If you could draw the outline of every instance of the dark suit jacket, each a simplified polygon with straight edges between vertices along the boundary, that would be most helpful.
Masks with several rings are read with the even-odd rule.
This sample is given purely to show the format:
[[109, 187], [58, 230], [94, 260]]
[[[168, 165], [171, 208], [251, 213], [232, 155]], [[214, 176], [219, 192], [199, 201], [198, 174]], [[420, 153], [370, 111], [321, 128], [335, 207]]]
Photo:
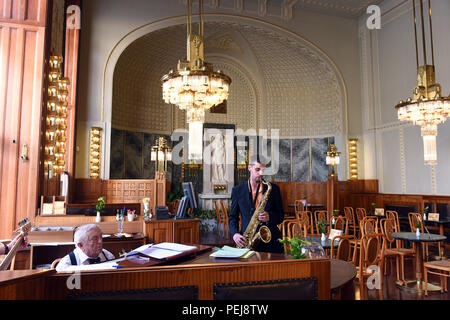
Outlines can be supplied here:
[[[251, 219], [253, 211], [251, 210], [252, 205], [250, 200], [251, 196], [249, 195], [248, 182], [245, 182], [233, 188], [231, 198], [232, 198], [230, 215], [229, 216], [229, 228], [232, 236], [236, 233], [243, 234], [247, 227]], [[265, 209], [265, 211], [269, 213], [269, 220], [267, 224], [272, 234], [272, 240], [267, 244], [260, 241], [259, 245], [255, 248], [257, 251], [268, 252], [283, 252], [283, 246], [277, 239], [281, 239], [282, 235], [277, 225], [283, 221], [284, 215], [281, 196], [279, 187], [272, 183], [272, 189], [267, 203]], [[239, 225], [239, 214], [241, 214], [241, 225], [242, 229], [238, 231]], [[267, 187], [264, 183], [263, 194], [267, 191]]]

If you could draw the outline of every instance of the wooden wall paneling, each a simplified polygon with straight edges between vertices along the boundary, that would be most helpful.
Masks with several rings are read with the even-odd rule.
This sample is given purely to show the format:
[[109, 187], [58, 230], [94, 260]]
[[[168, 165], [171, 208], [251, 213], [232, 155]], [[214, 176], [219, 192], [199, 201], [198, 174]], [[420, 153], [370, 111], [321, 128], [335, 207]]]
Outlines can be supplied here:
[[198, 300], [213, 300], [213, 284], [218, 283], [249, 282], [313, 277], [318, 279], [318, 300], [330, 300], [330, 261], [326, 259], [310, 260], [257, 261], [251, 263], [247, 262], [165, 266], [128, 270], [89, 272], [82, 272], [80, 290], [75, 291], [68, 288], [66, 284], [71, 274], [51, 274], [10, 281], [4, 281], [0, 287], [0, 298], [11, 299], [37, 299], [56, 300], [67, 299], [69, 295], [84, 292], [110, 291], [185, 286], [198, 286]]
[[172, 242], [179, 243], [186, 243], [199, 244], [199, 219], [193, 219], [191, 220], [180, 220], [173, 224], [174, 231], [173, 229], [174, 241]]
[[[44, 68], [45, 29], [47, 6], [47, 0], [0, 0], [0, 6], [2, 10], [0, 17], [1, 39], [1, 48], [0, 65], [2, 65], [0, 101], [0, 133], [2, 137], [0, 166], [1, 187], [0, 206], [1, 213], [0, 238], [9, 238], [17, 222], [25, 217], [32, 218], [36, 215], [38, 202], [40, 135], [42, 91]], [[24, 145], [28, 147], [28, 161], [22, 161], [19, 157]]]
[[[89, 203], [96, 202], [99, 197], [105, 195], [104, 192], [103, 180], [99, 179], [75, 179], [75, 191], [74, 202], [81, 203]], [[108, 202], [108, 197], [107, 200]]]

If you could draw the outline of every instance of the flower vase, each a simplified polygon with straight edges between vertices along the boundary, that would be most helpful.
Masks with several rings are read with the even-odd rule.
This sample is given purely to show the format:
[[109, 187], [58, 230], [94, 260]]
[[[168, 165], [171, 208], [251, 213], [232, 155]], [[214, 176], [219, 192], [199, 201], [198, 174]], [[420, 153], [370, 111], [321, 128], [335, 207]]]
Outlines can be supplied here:
[[321, 236], [321, 240], [322, 242], [326, 241], [326, 237], [324, 233], [322, 233]]
[[332, 221], [332, 225], [336, 224], [335, 223], [335, 219], [333, 215]]
[[419, 228], [416, 228], [416, 237], [420, 237], [420, 233], [421, 235], [420, 230]]
[[101, 222], [101, 212], [99, 211], [97, 211], [96, 220], [97, 223]]

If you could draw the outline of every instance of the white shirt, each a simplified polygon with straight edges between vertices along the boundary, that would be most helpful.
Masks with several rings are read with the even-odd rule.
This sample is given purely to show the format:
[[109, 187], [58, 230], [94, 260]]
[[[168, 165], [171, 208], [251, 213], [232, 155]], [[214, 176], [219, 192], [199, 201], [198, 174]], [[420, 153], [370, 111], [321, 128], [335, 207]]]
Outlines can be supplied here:
[[[91, 258], [89, 257], [78, 247], [76, 247], [74, 251], [73, 250], [76, 259], [77, 265], [88, 265], [91, 263], [87, 260]], [[72, 262], [71, 262], [69, 254], [65, 256], [64, 256], [57, 265], [56, 269], [57, 273], [65, 270], [72, 266]], [[100, 258], [100, 262], [104, 262], [108, 260], [112, 260], [116, 257], [110, 252], [104, 249], [103, 249], [99, 256]]]

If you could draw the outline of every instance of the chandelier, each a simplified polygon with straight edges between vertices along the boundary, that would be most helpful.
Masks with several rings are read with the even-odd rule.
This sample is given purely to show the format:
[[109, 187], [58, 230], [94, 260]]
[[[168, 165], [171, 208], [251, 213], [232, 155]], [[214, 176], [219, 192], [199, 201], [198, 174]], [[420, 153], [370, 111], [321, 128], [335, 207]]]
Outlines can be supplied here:
[[445, 122], [450, 113], [450, 97], [441, 97], [441, 85], [435, 81], [434, 51], [433, 46], [432, 24], [430, 0], [428, 0], [429, 14], [429, 22], [432, 65], [427, 65], [427, 46], [425, 42], [424, 15], [424, 10], [422, 0], [420, 0], [421, 23], [422, 31], [422, 44], [424, 65], [419, 66], [417, 30], [415, 0], [412, 0], [413, 4], [416, 55], [417, 77], [417, 85], [413, 91], [413, 99], [409, 98], [405, 101], [401, 101], [396, 107], [399, 121], [409, 121], [417, 125], [421, 126], [421, 134], [423, 138], [424, 150], [424, 163], [430, 165], [437, 165], [437, 159], [436, 145], [437, 127], [438, 124]]
[[205, 111], [227, 99], [231, 80], [229, 77], [219, 71], [215, 72], [211, 64], [204, 62], [203, 0], [199, 0], [199, 28], [198, 33], [193, 33], [192, 22], [192, 0], [188, 0], [187, 43], [187, 60], [178, 62], [176, 71], [171, 70], [170, 72], [162, 77], [163, 100], [167, 103], [176, 105], [182, 110], [186, 110], [187, 123], [189, 124], [189, 150], [188, 159], [193, 160], [201, 160], [203, 147], [203, 124], [205, 120]]

